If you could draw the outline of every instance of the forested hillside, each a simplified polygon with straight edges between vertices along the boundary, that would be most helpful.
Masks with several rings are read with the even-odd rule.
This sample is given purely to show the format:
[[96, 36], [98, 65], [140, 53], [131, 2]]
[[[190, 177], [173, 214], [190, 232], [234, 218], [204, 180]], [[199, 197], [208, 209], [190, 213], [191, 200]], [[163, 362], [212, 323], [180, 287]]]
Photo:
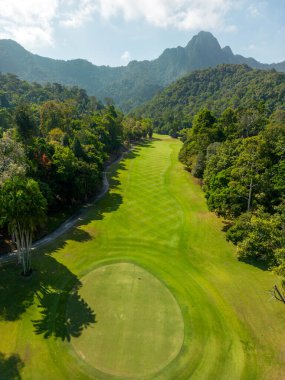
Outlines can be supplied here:
[[155, 120], [155, 126], [157, 131], [176, 135], [177, 131], [186, 127], [190, 127], [194, 116], [200, 109], [207, 108], [212, 111], [216, 116], [220, 116], [223, 111], [228, 107], [235, 109], [242, 108], [258, 104], [262, 105], [267, 116], [271, 114], [276, 108], [285, 106], [285, 74], [276, 72], [275, 70], [267, 71], [253, 69], [246, 65], [220, 65], [215, 68], [211, 68], [199, 71], [196, 71], [172, 84], [135, 112], [139, 116], [150, 117]]
[[[70, 88], [57, 84], [38, 85], [19, 80], [14, 74], [0, 74], [0, 223], [4, 229], [9, 228], [11, 233], [15, 233], [15, 226], [22, 221], [29, 233], [39, 230], [46, 214], [50, 216], [61, 211], [73, 210], [75, 206], [85, 201], [100, 190], [105, 162], [112, 156], [116, 156], [124, 144], [151, 135], [151, 124], [149, 120], [139, 121], [126, 117], [112, 105], [104, 106], [93, 97], [87, 96], [86, 91], [76, 87]], [[49, 228], [53, 227], [49, 221]]]
[[89, 95], [93, 95], [102, 100], [106, 97], [110, 97], [115, 101], [116, 105], [126, 112], [139, 106], [151, 98], [169, 84], [194, 70], [210, 67], [214, 67], [219, 64], [247, 64], [252, 67], [267, 70], [273, 68], [279, 71], [285, 71], [285, 61], [278, 64], [263, 64], [252, 58], [246, 58], [240, 55], [235, 55], [228, 46], [222, 48], [217, 40], [211, 33], [202, 31], [192, 38], [186, 46], [167, 49], [156, 59], [151, 61], [132, 61], [126, 66], [117, 67], [97, 66], [85, 60], [81, 59], [66, 61], [47, 58], [30, 53], [17, 43], [11, 40], [0, 40], [0, 72], [7, 73], [13, 73], [28, 81], [41, 83], [54, 82], [84, 88]]

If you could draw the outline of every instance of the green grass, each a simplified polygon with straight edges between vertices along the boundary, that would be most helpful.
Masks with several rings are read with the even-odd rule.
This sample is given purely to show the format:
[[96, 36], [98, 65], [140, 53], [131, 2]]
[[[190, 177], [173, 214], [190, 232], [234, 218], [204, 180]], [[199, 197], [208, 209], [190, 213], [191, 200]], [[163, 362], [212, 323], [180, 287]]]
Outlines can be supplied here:
[[[143, 269], [131, 263], [117, 263], [101, 267], [87, 274], [82, 280], [83, 287], [80, 291], [80, 295], [96, 313], [96, 324], [88, 327], [77, 339], [72, 339], [72, 344], [79, 356], [93, 367], [111, 375], [130, 377], [150, 375], [159, 371], [169, 364], [178, 354], [183, 343], [184, 335], [184, 324], [180, 309], [176, 301], [167, 288], [159, 281]], [[68, 308], [73, 308], [73, 303], [71, 302]], [[114, 341], [116, 346], [114, 351]]]
[[[285, 351], [284, 340], [285, 310], [283, 304], [271, 298], [269, 291], [278, 280], [273, 274], [236, 260], [233, 246], [226, 242], [222, 232], [223, 222], [214, 215], [208, 212], [201, 189], [176, 160], [181, 143], [168, 137], [138, 147], [110, 171], [111, 191], [87, 213], [81, 224], [35, 255], [33, 263], [35, 270], [33, 277], [27, 281], [19, 277], [19, 269], [12, 266], [0, 268], [0, 366], [0, 379], [46, 380], [53, 379], [96, 379], [100, 380], [125, 379], [134, 374], [136, 362], [140, 371], [139, 357], [149, 363], [148, 371], [137, 373], [140, 379], [211, 380], [259, 379], [278, 380], [285, 378]], [[160, 328], [155, 335], [152, 323], [157, 324], [158, 318], [157, 309], [170, 303], [148, 295], [152, 288], [173, 300], [171, 293], [179, 305], [184, 321], [184, 339], [181, 350], [165, 341], [167, 334], [161, 334]], [[132, 263], [148, 280], [148, 284], [140, 296], [132, 299], [132, 292], [123, 287], [113, 288], [122, 276], [120, 263]], [[124, 345], [124, 340], [128, 330], [124, 323], [117, 329], [114, 317], [114, 296], [116, 300], [115, 308], [122, 307], [137, 315], [136, 307], [156, 305], [153, 314], [146, 313], [146, 326], [141, 326], [141, 322], [128, 316], [129, 334]], [[161, 318], [173, 340], [179, 342], [182, 326], [174, 311], [167, 322], [167, 308]], [[119, 269], [101, 281], [94, 281], [94, 298], [89, 276], [96, 280], [105, 266]], [[147, 352], [147, 331], [151, 332], [152, 345]], [[166, 343], [165, 349], [156, 351], [161, 339]], [[138, 344], [138, 335], [142, 334], [142, 344]], [[100, 326], [103, 317], [107, 324]], [[116, 372], [117, 376], [109, 375]]]

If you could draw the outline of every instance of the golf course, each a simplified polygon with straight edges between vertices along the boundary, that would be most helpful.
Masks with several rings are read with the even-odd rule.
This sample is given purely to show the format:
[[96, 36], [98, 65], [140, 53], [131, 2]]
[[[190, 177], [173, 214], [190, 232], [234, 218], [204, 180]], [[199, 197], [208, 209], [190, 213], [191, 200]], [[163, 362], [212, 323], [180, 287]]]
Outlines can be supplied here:
[[281, 281], [276, 275], [260, 267], [236, 260], [235, 246], [226, 241], [223, 220], [208, 210], [202, 188], [177, 159], [182, 144], [179, 140], [156, 135], [154, 139], [141, 143], [124, 155], [122, 159], [108, 168], [107, 175], [110, 187], [106, 195], [84, 212], [76, 225], [52, 242], [37, 249], [33, 254], [33, 275], [28, 278], [21, 277], [19, 267], [13, 263], [0, 266], [0, 380], [47, 380], [110, 380], [114, 379], [169, 380], [285, 380], [285, 305], [272, 296], [273, 287]]

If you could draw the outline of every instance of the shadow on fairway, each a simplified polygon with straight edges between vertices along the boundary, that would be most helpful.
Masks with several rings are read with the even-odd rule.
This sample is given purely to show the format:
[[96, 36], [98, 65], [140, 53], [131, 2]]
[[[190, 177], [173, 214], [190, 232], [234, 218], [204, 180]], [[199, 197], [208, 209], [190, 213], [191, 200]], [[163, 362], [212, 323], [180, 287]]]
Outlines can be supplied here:
[[[135, 147], [130, 150], [130, 151], [126, 153], [125, 157], [117, 164], [116, 170], [109, 179], [110, 190], [118, 188], [120, 184], [119, 175], [119, 171], [120, 171], [126, 170], [126, 163], [125, 165], [126, 160], [130, 160], [135, 158], [139, 156], [140, 147], [143, 147], [154, 148], [152, 144], [153, 140], [160, 140], [158, 139], [154, 139], [151, 141], [152, 140], [141, 141], [143, 142], [138, 142]], [[108, 194], [104, 196], [107, 198]]]
[[120, 184], [119, 175], [119, 171], [126, 170], [125, 160], [133, 159], [139, 155], [140, 146], [146, 146], [151, 147], [153, 141], [147, 141], [141, 143], [128, 153], [124, 159], [118, 163], [110, 181], [110, 190], [89, 212], [84, 215], [75, 228], [63, 235], [52, 244], [44, 251], [45, 255], [39, 255], [36, 262], [34, 262], [34, 266], [41, 269], [29, 280], [34, 283], [33, 290], [31, 286], [30, 295], [23, 291], [19, 293], [20, 297], [17, 309], [18, 315], [28, 306], [33, 302], [33, 297], [36, 296], [39, 302], [40, 318], [33, 321], [36, 334], [42, 334], [46, 338], [53, 336], [60, 339], [69, 341], [72, 337], [76, 337], [80, 336], [83, 330], [91, 324], [96, 323], [96, 316], [94, 312], [83, 299], [79, 296], [78, 291], [81, 286], [81, 283], [76, 276], [69, 271], [66, 267], [59, 263], [50, 256], [51, 253], [66, 246], [66, 239], [81, 242], [85, 242], [93, 238], [87, 232], [79, 227], [85, 225], [94, 220], [102, 220], [105, 214], [115, 212], [123, 202], [121, 194], [111, 191], [116, 189]]
[[40, 310], [41, 317], [37, 320], [33, 320], [36, 335], [43, 334], [44, 338], [48, 338], [52, 336], [65, 340], [70, 341], [72, 337], [75, 338], [80, 336], [83, 330], [91, 324], [96, 322], [96, 316], [92, 309], [88, 305], [78, 294], [78, 290], [81, 285], [76, 285], [70, 292], [66, 289], [59, 291], [60, 290], [41, 287], [40, 291], [36, 293], [40, 303]]
[[127, 160], [133, 159], [139, 156], [140, 147], [145, 146], [153, 148], [152, 141], [146, 141], [138, 144], [131, 150], [127, 152], [124, 158], [116, 164], [115, 169], [112, 170], [111, 178], [108, 178], [109, 182], [109, 190], [100, 200], [96, 201], [96, 204], [91, 203], [86, 205], [86, 210], [81, 213], [79, 220], [76, 225], [78, 226], [73, 229], [68, 231], [56, 239], [55, 243], [51, 243], [49, 246], [49, 252], [51, 253], [64, 247], [67, 239], [83, 242], [89, 240], [82, 235], [82, 240], [79, 240], [81, 230], [83, 235], [84, 233], [79, 227], [88, 224], [94, 220], [102, 220], [105, 214], [111, 213], [117, 211], [123, 202], [123, 197], [115, 191], [120, 185], [120, 171], [127, 170], [126, 163]]
[[24, 364], [20, 358], [17, 354], [13, 354], [9, 356], [2, 353], [0, 353], [0, 376], [1, 380], [20, 380], [21, 378], [20, 371], [24, 366]]
[[71, 338], [80, 336], [84, 328], [96, 322], [96, 316], [94, 312], [83, 299], [79, 296], [78, 291], [82, 284], [75, 275], [49, 255], [44, 255], [35, 255], [33, 262], [34, 271], [30, 278], [23, 278], [20, 274], [20, 268], [13, 265], [9, 265], [0, 268], [0, 320], [13, 321], [19, 319], [24, 312], [36, 302], [39, 309], [39, 315], [38, 319], [32, 321], [34, 326], [34, 333], [41, 334], [46, 338], [53, 337], [70, 341]]
[[118, 163], [110, 181], [110, 191], [95, 205], [81, 216], [77, 226], [65, 233], [47, 246], [39, 249], [39, 253], [33, 255], [33, 275], [29, 278], [24, 278], [20, 276], [21, 268], [11, 264], [0, 267], [0, 320], [15, 321], [30, 307], [36, 303], [38, 307], [38, 318], [33, 320], [34, 332], [46, 338], [53, 337], [69, 341], [73, 337], [78, 337], [87, 326], [96, 323], [96, 314], [80, 296], [78, 292], [82, 285], [78, 278], [63, 265], [54, 259], [51, 254], [64, 247], [68, 239], [79, 242], [86, 242], [95, 238], [79, 227], [88, 224], [92, 221], [103, 219], [105, 214], [115, 212], [123, 202], [122, 196], [114, 191], [120, 184], [119, 171], [126, 170], [126, 160], [133, 159], [139, 155], [140, 147], [152, 147], [152, 141], [146, 141], [141, 143], [128, 153], [123, 160]]
[[270, 263], [252, 258], [239, 258], [239, 261], [243, 262], [249, 265], [251, 265], [259, 269], [264, 271], [268, 271], [270, 267]]

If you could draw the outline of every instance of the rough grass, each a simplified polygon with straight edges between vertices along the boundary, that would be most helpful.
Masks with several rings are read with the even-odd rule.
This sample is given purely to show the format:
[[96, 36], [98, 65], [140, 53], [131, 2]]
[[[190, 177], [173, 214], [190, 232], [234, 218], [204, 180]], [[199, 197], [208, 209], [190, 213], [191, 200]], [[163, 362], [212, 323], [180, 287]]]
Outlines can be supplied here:
[[[0, 359], [1, 379], [20, 378], [24, 380], [75, 379], [126, 379], [125, 375], [115, 377], [93, 367], [78, 354], [78, 344], [89, 331], [95, 331], [99, 324], [96, 306], [85, 292], [83, 282], [89, 272], [106, 265], [121, 262], [134, 263], [154, 276], [170, 290], [179, 304], [184, 320], [184, 341], [178, 356], [162, 369], [157, 363], [157, 373], [144, 379], [198, 380], [285, 379], [285, 352], [284, 339], [285, 311], [283, 303], [273, 300], [269, 292], [278, 280], [274, 275], [259, 268], [237, 261], [234, 254], [234, 248], [227, 242], [222, 232], [223, 222], [214, 215], [208, 212], [202, 192], [177, 160], [180, 142], [169, 138], [164, 138], [138, 147], [108, 173], [111, 180], [111, 190], [86, 216], [78, 226], [39, 253], [34, 260], [35, 273], [31, 279], [23, 280], [18, 274], [20, 269], [12, 267], [0, 268]], [[100, 354], [112, 358], [119, 357], [116, 339], [106, 353], [104, 348]], [[128, 361], [138, 354], [130, 345]], [[100, 356], [92, 344], [95, 355]], [[109, 297], [105, 297], [107, 309]]]

